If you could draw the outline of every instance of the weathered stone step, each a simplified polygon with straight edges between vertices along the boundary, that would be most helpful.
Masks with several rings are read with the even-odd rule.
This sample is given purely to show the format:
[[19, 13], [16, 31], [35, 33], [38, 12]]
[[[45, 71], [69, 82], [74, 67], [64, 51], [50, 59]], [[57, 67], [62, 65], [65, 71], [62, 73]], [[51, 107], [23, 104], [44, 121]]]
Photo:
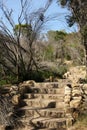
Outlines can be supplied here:
[[[25, 126], [24, 128], [20, 128], [17, 130], [68, 130], [65, 128], [59, 128], [61, 129], [53, 128], [43, 128], [41, 129], [28, 126], [27, 127]], [[18, 129], [13, 129], [16, 130]]]
[[57, 82], [44, 82], [42, 83], [37, 83], [36, 86], [40, 88], [59, 88], [59, 83]]
[[28, 107], [23, 107], [25, 108], [21, 108], [20, 111], [22, 114], [24, 111], [24, 115], [25, 119], [27, 117], [33, 116], [31, 117], [39, 117], [37, 116], [47, 117], [60, 118], [64, 118], [65, 117], [65, 113], [63, 109], [62, 111], [60, 108], [60, 110], [55, 108], [53, 109], [54, 108], [42, 109], [33, 109], [35, 108], [31, 109]]
[[59, 128], [61, 129], [57, 128], [59, 129], [55, 128], [46, 128], [38, 129], [40, 128], [35, 128], [33, 129], [26, 129], [29, 130], [68, 130], [65, 128]]
[[[34, 83], [31, 81], [26, 81], [28, 82], [23, 82], [25, 83], [21, 84], [21, 87], [29, 86], [32, 87], [45, 88], [56, 88], [63, 87], [59, 84], [61, 83], [55, 82], [46, 82], [38, 83]], [[30, 84], [30, 82], [31, 82], [31, 83]]]
[[1, 95], [2, 94], [6, 94], [9, 93], [10, 88], [8, 87], [3, 87], [5, 88], [1, 87], [0, 90]]
[[64, 107], [65, 103], [64, 105], [64, 102], [54, 101], [56, 100], [51, 100], [47, 99], [49, 100], [45, 99], [47, 100], [41, 99], [25, 99], [23, 100], [27, 106], [36, 107], [41, 107], [54, 108], [60, 108]]
[[37, 94], [31, 93], [33, 94], [25, 94], [24, 97], [25, 98], [31, 99], [35, 98], [44, 99], [50, 99], [59, 100], [61, 100], [59, 101], [64, 100], [64, 95], [62, 94]]
[[33, 88], [29, 88], [29, 93], [35, 93], [48, 94], [64, 94], [64, 90], [65, 92], [64, 88], [44, 88], [32, 87]]
[[67, 130], [67, 128], [57, 128], [59, 129], [55, 128], [47, 128], [43, 129], [32, 129], [35, 130]]
[[54, 108], [56, 107], [56, 101], [54, 100], [50, 100], [36, 99], [24, 99], [23, 101], [25, 102], [27, 106], [32, 107], [42, 107], [42, 108], [46, 107], [51, 108], [49, 107]]
[[35, 118], [31, 119], [31, 122], [29, 118], [23, 119], [21, 121], [26, 124], [29, 125], [29, 120], [32, 124], [33, 125], [37, 127], [35, 128], [41, 128], [39, 129], [44, 128], [57, 128], [59, 130], [65, 129], [66, 127], [66, 119], [64, 118], [58, 118], [60, 119], [56, 118], [51, 118], [37, 117], [39, 118]]

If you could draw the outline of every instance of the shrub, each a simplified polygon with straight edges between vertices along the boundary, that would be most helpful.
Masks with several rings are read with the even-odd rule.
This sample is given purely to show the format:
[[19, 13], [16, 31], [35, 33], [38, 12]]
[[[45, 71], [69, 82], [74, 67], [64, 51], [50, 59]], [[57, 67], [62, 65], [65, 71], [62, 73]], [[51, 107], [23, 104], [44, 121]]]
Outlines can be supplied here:
[[[44, 80], [45, 79], [51, 77], [49, 76], [54, 74], [53, 73], [49, 71], [43, 70], [38, 70], [40, 71], [35, 71], [31, 72], [28, 78], [28, 80], [35, 80], [37, 82], [43, 82]], [[27, 80], [27, 79], [26, 78], [26, 80]]]
[[57, 70], [56, 74], [61, 78], [63, 78], [64, 73], [66, 73], [68, 69], [69, 68], [65, 65], [60, 65]]
[[[26, 76], [24, 80], [35, 80], [37, 82], [43, 82], [43, 81], [51, 76], [55, 78], [55, 77], [62, 78], [63, 78], [64, 73], [66, 73], [68, 68], [66, 65], [59, 65], [57, 69], [57, 67], [53, 67], [49, 68], [49, 66], [47, 69], [35, 71], [30, 72], [27, 77]], [[23, 82], [23, 79], [22, 80]]]
[[0, 86], [7, 84], [7, 81], [2, 79], [0, 82]]

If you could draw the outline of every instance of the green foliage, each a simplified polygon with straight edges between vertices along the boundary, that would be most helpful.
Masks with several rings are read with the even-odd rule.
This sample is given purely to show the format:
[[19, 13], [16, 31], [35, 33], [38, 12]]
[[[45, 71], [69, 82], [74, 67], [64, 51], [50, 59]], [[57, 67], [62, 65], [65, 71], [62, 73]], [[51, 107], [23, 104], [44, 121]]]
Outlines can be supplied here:
[[87, 38], [87, 25], [83, 27], [82, 34], [84, 37], [85, 38]]
[[25, 76], [23, 80], [22, 78], [22, 82], [24, 80], [35, 80], [37, 82], [43, 82], [43, 81], [51, 76], [54, 77], [63, 78], [64, 73], [66, 73], [68, 69], [67, 66], [63, 65], [59, 66], [57, 67], [59, 68], [50, 68], [49, 70], [49, 68], [46, 70], [41, 70], [29, 72], [29, 73], [26, 78]]
[[11, 76], [7, 76], [7, 81], [8, 83], [12, 83], [13, 84], [18, 82], [18, 80], [16, 76], [10, 75]]
[[[84, 47], [81, 43], [81, 35], [78, 31], [78, 33], [74, 32], [70, 33], [65, 33], [67, 32], [60, 30], [62, 31], [52, 31], [52, 30], [48, 32], [48, 42], [52, 45], [53, 49], [53, 61], [54, 61], [59, 58], [62, 59], [63, 62], [63, 59], [69, 60], [73, 60], [75, 64], [76, 61], [76, 64], [80, 64], [78, 63], [82, 64], [84, 61]], [[55, 39], [54, 40], [54, 41], [51, 40]]]
[[64, 6], [66, 5], [67, 0], [60, 0], [61, 5]]
[[10, 84], [14, 84], [19, 82], [18, 81], [17, 77], [11, 74], [9, 75], [4, 76], [6, 77], [2, 76], [0, 78], [0, 85]]
[[55, 39], [56, 31], [51, 30], [47, 32], [47, 37], [49, 41], [53, 42]]
[[56, 31], [50, 30], [52, 31], [48, 31], [47, 36], [50, 41], [52, 40], [57, 41], [61, 40], [65, 40], [65, 38], [67, 34], [66, 32], [62, 30], [60, 31]]
[[46, 60], [50, 61], [48, 60], [52, 61], [53, 59], [53, 55], [54, 51], [52, 46], [50, 45], [48, 45], [45, 50], [45, 60]]
[[25, 24], [19, 24], [15, 25], [15, 26], [14, 30], [13, 28], [14, 34], [17, 33], [22, 33], [20, 34], [24, 35], [28, 33], [31, 33], [32, 29], [31, 25]]
[[71, 9], [71, 15], [67, 16], [66, 18], [69, 25], [71, 27], [75, 22], [78, 23], [79, 27], [80, 25], [80, 30], [82, 34], [83, 29], [87, 24], [87, 1], [85, 0], [81, 1], [83, 0], [58, 0], [58, 1], [60, 4], [61, 5], [64, 7], [64, 6], [68, 8], [70, 11]]
[[63, 75], [68, 71], [68, 67], [65, 65], [60, 65], [57, 70], [57, 72], [56, 72], [58, 77], [63, 78]]
[[81, 123], [79, 124], [87, 127], [87, 113], [86, 111], [84, 115], [84, 113], [80, 114], [78, 119], [77, 122], [77, 123]]
[[0, 86], [7, 84], [7, 81], [2, 79], [0, 81]]
[[67, 34], [66, 32], [62, 31], [56, 31], [55, 36], [55, 40], [57, 41], [61, 40], [65, 40], [65, 38]]
[[70, 55], [71, 54], [66, 53], [65, 58], [65, 59], [69, 61], [70, 60], [72, 59]]
[[84, 79], [82, 78], [79, 79], [79, 83], [87, 84], [87, 75]]
[[72, 27], [76, 21], [76, 20], [75, 16], [67, 16], [66, 18], [67, 24], [68, 22], [69, 27]]
[[50, 76], [61, 78], [63, 78], [63, 76], [68, 70], [68, 66], [64, 64], [59, 64], [58, 66], [54, 67], [51, 68], [49, 72], [52, 74]]
[[53, 75], [53, 72], [49, 71], [41, 70], [37, 71], [33, 71], [29, 73], [28, 77], [25, 78], [25, 80], [35, 80], [37, 82], [43, 82], [45, 79], [50, 77], [50, 75]]

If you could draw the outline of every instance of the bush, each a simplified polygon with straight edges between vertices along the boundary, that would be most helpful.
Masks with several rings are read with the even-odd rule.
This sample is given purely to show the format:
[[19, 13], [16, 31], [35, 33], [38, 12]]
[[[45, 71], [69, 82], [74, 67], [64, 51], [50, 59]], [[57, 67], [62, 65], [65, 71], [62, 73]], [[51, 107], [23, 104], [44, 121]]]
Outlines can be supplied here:
[[24, 75], [20, 75], [20, 80], [18, 77], [18, 80], [16, 76], [15, 78], [11, 73], [10, 75], [5, 78], [7, 79], [3, 79], [3, 76], [0, 82], [0, 84], [1, 86], [5, 84], [13, 84], [28, 80], [35, 80], [37, 82], [43, 82], [43, 81], [51, 76], [55, 78], [55, 77], [62, 78], [65, 72], [66, 74], [67, 70], [67, 66], [65, 65], [61, 65], [55, 66], [57, 65], [53, 66], [49, 67], [49, 66], [43, 69], [41, 69], [37, 71], [33, 70], [29, 72], [25, 73], [27, 74], [24, 73]]
[[8, 76], [7, 77], [7, 81], [8, 83], [12, 83], [13, 84], [18, 82], [18, 80], [16, 76], [10, 75]]
[[57, 73], [58, 77], [63, 78], [63, 75], [68, 71], [68, 67], [65, 65], [60, 65], [57, 70], [56, 75]]
[[2, 79], [0, 82], [0, 86], [7, 84], [7, 81]]
[[25, 79], [21, 79], [21, 81], [28, 80], [35, 80], [37, 82], [43, 82], [43, 81], [51, 76], [55, 78], [55, 77], [62, 78], [63, 78], [64, 73], [66, 73], [68, 68], [66, 65], [59, 65], [57, 69], [57, 67], [50, 67], [52, 68], [49, 67], [45, 69], [41, 70], [43, 69], [41, 69], [37, 71], [32, 71], [28, 73], [26, 77], [23, 78]]
[[44, 80], [45, 79], [50, 77], [51, 74], [53, 77], [53, 73], [49, 71], [41, 70], [37, 71], [34, 71], [29, 74], [27, 78], [29, 78], [25, 80], [35, 80], [37, 82], [43, 82]]
[[2, 77], [0, 81], [0, 84], [1, 86], [7, 84], [13, 84], [18, 83], [18, 79], [15, 77], [11, 75], [10, 76], [6, 76], [6, 78], [4, 78]]

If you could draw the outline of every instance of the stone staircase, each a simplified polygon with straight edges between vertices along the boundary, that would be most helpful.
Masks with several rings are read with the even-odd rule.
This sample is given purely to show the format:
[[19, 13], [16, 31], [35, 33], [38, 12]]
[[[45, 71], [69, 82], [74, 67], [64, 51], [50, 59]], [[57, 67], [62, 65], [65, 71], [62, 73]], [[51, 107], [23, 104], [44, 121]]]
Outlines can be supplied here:
[[[58, 84], [58, 82], [53, 82], [55, 83], [36, 83], [36, 85], [29, 87], [27, 87], [27, 91], [24, 94], [22, 100], [22, 104], [18, 110], [18, 112], [21, 116], [21, 120], [20, 120], [24, 127], [23, 130], [67, 130], [67, 119], [65, 110], [65, 104], [64, 100], [65, 96], [65, 88], [63, 84], [62, 83], [60, 87]], [[22, 128], [20, 129], [22, 130]]]

